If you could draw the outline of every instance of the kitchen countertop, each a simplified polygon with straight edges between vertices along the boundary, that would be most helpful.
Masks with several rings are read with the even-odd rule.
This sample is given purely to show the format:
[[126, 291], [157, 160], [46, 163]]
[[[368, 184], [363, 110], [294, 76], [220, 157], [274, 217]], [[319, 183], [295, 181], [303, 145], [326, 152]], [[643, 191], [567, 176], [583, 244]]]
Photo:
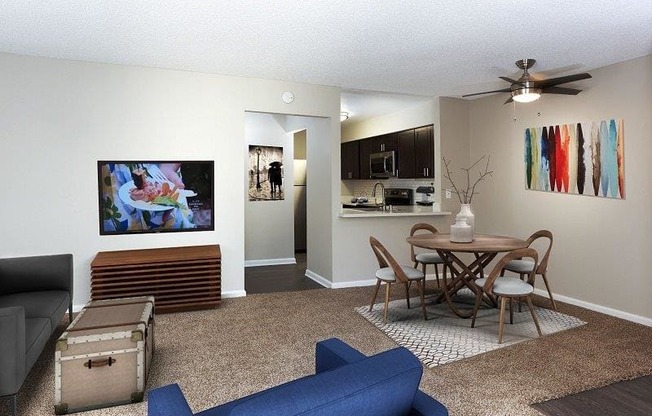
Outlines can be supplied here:
[[408, 206], [396, 206], [388, 207], [385, 211], [378, 209], [371, 209], [367, 208], [363, 209], [355, 208], [342, 208], [339, 214], [339, 218], [366, 218], [389, 217], [430, 216], [440, 216], [451, 215], [451, 212], [437, 210], [439, 207], [415, 205], [410, 205]]

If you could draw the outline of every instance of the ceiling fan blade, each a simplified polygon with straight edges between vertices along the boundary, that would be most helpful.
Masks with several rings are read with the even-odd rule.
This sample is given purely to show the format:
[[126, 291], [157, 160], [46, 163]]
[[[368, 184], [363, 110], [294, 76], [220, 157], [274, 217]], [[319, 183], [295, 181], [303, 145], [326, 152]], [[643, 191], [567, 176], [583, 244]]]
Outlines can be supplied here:
[[548, 79], [537, 81], [534, 82], [538, 88], [545, 88], [562, 84], [581, 80], [585, 79], [592, 78], [590, 74], [586, 73], [577, 74], [560, 77]]
[[575, 95], [579, 94], [582, 90], [569, 88], [559, 87], [549, 87], [542, 89], [542, 93], [559, 94], [571, 95]]
[[512, 84], [517, 84], [522, 85], [523, 83], [517, 80], [512, 79], [507, 77], [501, 76], [499, 78], [506, 81], [511, 83]]
[[509, 104], [507, 103], [513, 102], [513, 97], [510, 96], [509, 99], [508, 99], [503, 103], [505, 104]]
[[484, 94], [494, 93], [501, 92], [509, 92], [512, 90], [509, 88], [504, 88], [504, 89], [489, 91], [482, 92], [463, 95], [461, 96], [463, 97], [467, 97], [479, 95]]

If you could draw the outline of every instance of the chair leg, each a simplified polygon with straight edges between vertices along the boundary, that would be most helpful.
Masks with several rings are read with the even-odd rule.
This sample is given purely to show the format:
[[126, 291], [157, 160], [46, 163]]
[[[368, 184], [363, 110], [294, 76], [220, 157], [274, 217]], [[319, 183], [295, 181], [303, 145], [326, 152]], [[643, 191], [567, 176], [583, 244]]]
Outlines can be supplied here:
[[385, 300], [384, 307], [383, 322], [386, 322], [387, 317], [387, 313], [389, 300], [390, 288], [391, 284], [390, 282], [386, 282]]
[[424, 294], [425, 290], [425, 283], [426, 279], [424, 274], [424, 278], [419, 282], [418, 280], [417, 284], [419, 288], [421, 304], [422, 311], [424, 316], [424, 320], [428, 320], [425, 304], [425, 298]]
[[499, 319], [499, 344], [502, 343], [503, 334], [504, 330], [504, 319], [506, 304], [507, 299], [504, 295], [503, 297], [502, 295], [501, 300]]
[[542, 336], [542, 332], [540, 328], [537, 316], [532, 303], [531, 296], [527, 296], [527, 298], [526, 299], [531, 313], [537, 330], [540, 337]]
[[[521, 312], [522, 312], [522, 298], [518, 298], [518, 311]], [[523, 282], [525, 275], [522, 273], [520, 273], [520, 278]]]
[[381, 280], [378, 279], [373, 294], [370, 305], [369, 312], [371, 312], [376, 298], [381, 284]]
[[483, 291], [482, 289], [478, 288], [478, 291], [476, 295], [476, 298], [473, 311], [471, 328], [474, 328], [475, 323], [477, 315], [480, 305], [482, 301]]
[[72, 301], [69, 305], [69, 323], [72, 323], [73, 319], [73, 308]]
[[438, 265], [436, 264], [434, 264], [436, 280], [437, 282], [437, 287], [440, 288], [440, 281], [439, 276]]
[[409, 291], [411, 283], [411, 281], [405, 283], [406, 295], [407, 308], [410, 309], [410, 296]]
[[513, 298], [510, 297], [509, 300], [509, 304], [510, 320], [510, 324], [513, 324]]
[[557, 307], [552, 294], [550, 287], [548, 283], [547, 278], [545, 273], [544, 273], [540, 276], [542, 276], [552, 304], [554, 310], [557, 310]]
[[9, 414], [12, 416], [17, 416], [17, 401], [16, 394], [14, 394], [10, 396], [5, 396], [9, 398], [10, 402], [11, 413]]

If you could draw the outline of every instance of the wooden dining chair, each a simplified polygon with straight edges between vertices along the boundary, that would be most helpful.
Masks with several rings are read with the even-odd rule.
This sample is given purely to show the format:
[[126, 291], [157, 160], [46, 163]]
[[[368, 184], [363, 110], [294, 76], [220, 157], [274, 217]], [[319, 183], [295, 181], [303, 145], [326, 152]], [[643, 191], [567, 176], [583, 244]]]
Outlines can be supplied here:
[[[410, 250], [411, 260], [414, 264], [413, 268], [417, 268], [419, 264], [421, 264], [423, 274], [426, 275], [426, 266], [430, 264], [434, 265], [436, 279], [438, 289], [440, 285], [438, 265], [442, 265], [444, 275], [446, 272], [446, 264], [442, 258], [435, 252], [416, 252], [414, 245], [410, 244]], [[417, 223], [410, 229], [410, 237], [411, 237], [418, 233], [420, 234], [424, 231], [433, 234], [437, 234], [438, 230], [430, 224], [424, 223]]]
[[535, 276], [538, 275], [542, 276], [545, 285], [548, 292], [551, 303], [554, 310], [558, 310], [552, 294], [546, 274], [548, 267], [548, 262], [550, 255], [553, 242], [553, 236], [551, 232], [547, 230], [539, 230], [531, 235], [527, 240], [528, 244], [528, 247], [532, 247], [535, 241], [540, 240], [545, 240], [547, 247], [544, 256], [536, 267], [534, 263], [528, 260], [519, 259], [515, 259], [506, 264], [501, 272], [501, 276], [504, 276], [505, 271], [510, 271], [518, 274], [522, 281], [532, 270], [535, 270]]
[[399, 283], [403, 284], [406, 290], [406, 295], [407, 307], [410, 308], [410, 302], [409, 289], [411, 281], [417, 282], [423, 315], [425, 320], [428, 320], [427, 316], [424, 297], [425, 279], [425, 275], [419, 270], [412, 267], [400, 265], [382, 244], [374, 237], [370, 235], [369, 241], [372, 249], [378, 261], [379, 267], [375, 274], [377, 281], [371, 302], [369, 311], [371, 312], [381, 284], [386, 283], [383, 319], [386, 322], [390, 291], [392, 283]]
[[513, 323], [513, 317], [512, 300], [516, 299], [520, 300], [525, 299], [529, 308], [539, 335], [542, 336], [537, 316], [532, 303], [531, 296], [534, 290], [533, 284], [534, 280], [535, 268], [529, 273], [529, 277], [527, 282], [515, 277], [510, 277], [498, 276], [509, 262], [515, 259], [529, 258], [536, 266], [538, 259], [538, 253], [532, 248], [524, 248], [512, 251], [502, 257], [487, 278], [478, 279], [474, 282], [479, 289], [476, 294], [476, 298], [473, 313], [471, 327], [475, 326], [476, 317], [482, 301], [483, 294], [492, 295], [500, 297], [499, 331], [498, 338], [498, 342], [502, 343], [504, 328], [504, 323], [506, 304], [509, 299], [510, 306], [510, 324]]

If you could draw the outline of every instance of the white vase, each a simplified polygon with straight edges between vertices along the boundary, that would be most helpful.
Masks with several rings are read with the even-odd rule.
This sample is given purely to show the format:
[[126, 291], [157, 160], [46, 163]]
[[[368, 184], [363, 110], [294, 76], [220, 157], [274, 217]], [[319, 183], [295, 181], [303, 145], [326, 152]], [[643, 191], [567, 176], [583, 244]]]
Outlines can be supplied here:
[[459, 211], [458, 216], [460, 216], [466, 219], [467, 224], [471, 227], [471, 231], [473, 236], [475, 235], [475, 218], [474, 214], [471, 209], [471, 205], [469, 204], [461, 204], [460, 213]]
[[469, 243], [473, 241], [473, 235], [471, 226], [467, 222], [467, 218], [459, 214], [456, 217], [456, 222], [451, 226], [450, 231], [450, 241], [458, 243]]

